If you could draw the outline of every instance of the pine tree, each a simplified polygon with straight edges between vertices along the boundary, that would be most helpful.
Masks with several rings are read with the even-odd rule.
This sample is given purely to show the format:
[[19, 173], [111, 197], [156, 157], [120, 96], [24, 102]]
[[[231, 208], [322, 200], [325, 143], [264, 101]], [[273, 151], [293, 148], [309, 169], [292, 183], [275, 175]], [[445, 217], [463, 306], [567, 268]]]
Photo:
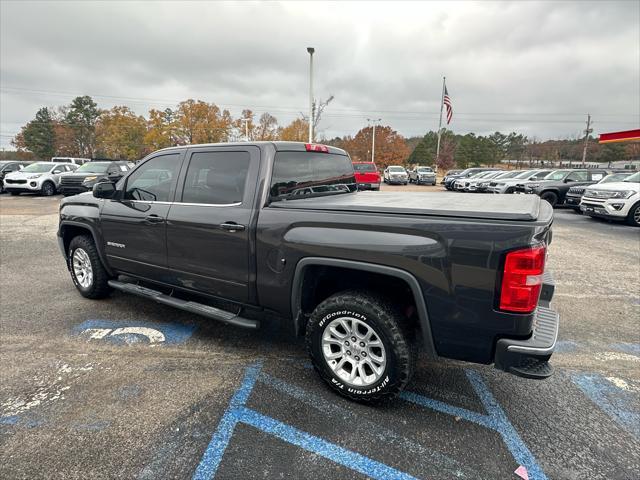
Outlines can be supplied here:
[[55, 141], [54, 120], [52, 115], [48, 108], [42, 107], [36, 114], [34, 119], [22, 128], [21, 135], [22, 147], [34, 153], [38, 158], [45, 159], [49, 159], [55, 155]]

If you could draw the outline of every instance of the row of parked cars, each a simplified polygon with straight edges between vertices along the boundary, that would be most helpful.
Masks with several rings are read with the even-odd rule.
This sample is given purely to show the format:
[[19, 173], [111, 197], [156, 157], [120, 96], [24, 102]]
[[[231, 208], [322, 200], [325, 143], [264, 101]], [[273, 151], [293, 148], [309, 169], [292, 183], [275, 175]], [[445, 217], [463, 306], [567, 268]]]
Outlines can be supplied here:
[[0, 161], [0, 183], [2, 192], [8, 192], [12, 195], [19, 195], [23, 193], [36, 193], [47, 196], [59, 193], [66, 195], [71, 195], [91, 190], [96, 183], [103, 181], [117, 181], [128, 171], [132, 168], [133, 163], [125, 161], [87, 161], [79, 162], [72, 158], [54, 158], [50, 161], [35, 162], [15, 161]]
[[421, 166], [416, 166], [408, 171], [405, 167], [397, 165], [387, 167], [383, 172], [382, 179], [374, 162], [354, 162], [353, 165], [356, 179], [359, 190], [379, 190], [381, 181], [387, 184], [394, 184], [405, 185], [412, 183], [430, 185], [436, 185], [436, 174], [431, 167]]
[[635, 226], [640, 226], [640, 172], [626, 171], [615, 171], [604, 169], [542, 169], [505, 171], [493, 168], [472, 168], [447, 172], [441, 183], [449, 190], [480, 193], [509, 194], [535, 194], [548, 202], [554, 207], [564, 205], [591, 216], [624, 221]]

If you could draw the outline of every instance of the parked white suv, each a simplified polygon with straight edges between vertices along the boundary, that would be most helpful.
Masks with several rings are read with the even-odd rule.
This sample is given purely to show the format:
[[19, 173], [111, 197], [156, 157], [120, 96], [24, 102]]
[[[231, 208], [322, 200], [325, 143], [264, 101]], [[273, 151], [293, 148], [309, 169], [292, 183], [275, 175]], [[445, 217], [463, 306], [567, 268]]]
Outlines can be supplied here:
[[71, 163], [38, 162], [29, 165], [21, 170], [6, 175], [4, 179], [4, 189], [14, 195], [18, 195], [23, 192], [41, 193], [43, 195], [49, 196], [55, 194], [60, 184], [60, 178], [63, 173], [67, 173], [75, 171], [79, 166]]
[[600, 217], [617, 220], [622, 220], [631, 225], [640, 227], [640, 171], [619, 182], [592, 185], [586, 188], [580, 204], [581, 211], [585, 214], [594, 217]]

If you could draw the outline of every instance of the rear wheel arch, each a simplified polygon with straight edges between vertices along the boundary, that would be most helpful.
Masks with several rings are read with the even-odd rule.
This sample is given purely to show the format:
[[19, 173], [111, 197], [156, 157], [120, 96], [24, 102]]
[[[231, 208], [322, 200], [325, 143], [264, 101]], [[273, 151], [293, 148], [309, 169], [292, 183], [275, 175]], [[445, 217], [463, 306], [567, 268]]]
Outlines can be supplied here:
[[[401, 297], [415, 309], [415, 318], [416, 326], [420, 328], [425, 350], [429, 357], [433, 358], [437, 357], [427, 309], [422, 291], [416, 278], [409, 272], [393, 267], [349, 260], [318, 257], [308, 257], [300, 260], [297, 264], [292, 285], [291, 308], [296, 335], [304, 335], [305, 331], [307, 318], [315, 307], [331, 296], [342, 291], [367, 288], [368, 282], [375, 286], [380, 279], [385, 279], [385, 289], [371, 288], [372, 292], [388, 298], [390, 293], [396, 292], [400, 295], [405, 294], [399, 290], [406, 288], [406, 297]], [[356, 278], [359, 283], [355, 285], [351, 280]], [[338, 278], [343, 284], [335, 282]]]

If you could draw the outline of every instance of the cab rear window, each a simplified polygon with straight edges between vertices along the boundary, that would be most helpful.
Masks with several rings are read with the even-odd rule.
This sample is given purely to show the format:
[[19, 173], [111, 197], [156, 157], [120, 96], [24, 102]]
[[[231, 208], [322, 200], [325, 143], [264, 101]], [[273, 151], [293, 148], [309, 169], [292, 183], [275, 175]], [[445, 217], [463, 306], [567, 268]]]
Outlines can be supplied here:
[[278, 152], [275, 157], [270, 192], [271, 201], [298, 199], [313, 196], [323, 196], [354, 192], [357, 188], [354, 172], [354, 168], [349, 157], [344, 155], [310, 152]]
[[361, 173], [374, 172], [376, 171], [375, 165], [371, 163], [354, 163], [353, 165], [354, 169], [357, 173]]

